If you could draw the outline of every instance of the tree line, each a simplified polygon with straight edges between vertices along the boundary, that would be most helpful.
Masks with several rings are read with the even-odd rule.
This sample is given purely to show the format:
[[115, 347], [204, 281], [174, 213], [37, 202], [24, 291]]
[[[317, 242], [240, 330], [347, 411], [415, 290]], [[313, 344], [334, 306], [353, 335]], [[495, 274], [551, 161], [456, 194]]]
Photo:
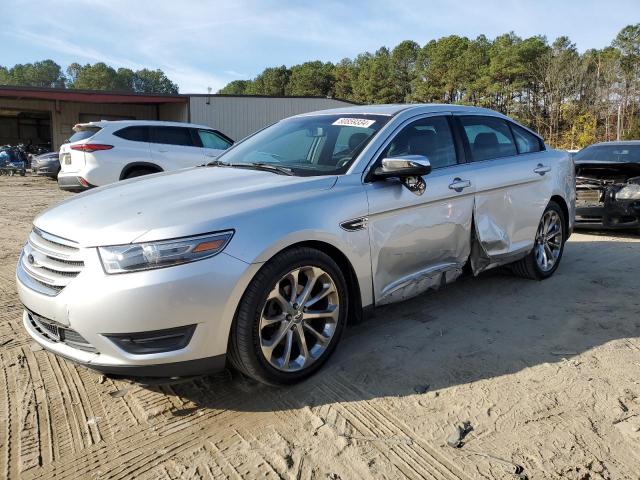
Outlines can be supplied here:
[[0, 66], [0, 85], [6, 85], [59, 88], [119, 91], [126, 92], [164, 94], [178, 94], [178, 86], [167, 77], [162, 70], [138, 69], [120, 68], [116, 69], [102, 62], [82, 65], [78, 63], [71, 63], [64, 73], [61, 67], [52, 60], [49, 59], [32, 63], [20, 64], [9, 67]]
[[392, 49], [381, 47], [374, 53], [363, 53], [352, 59], [346, 58], [337, 63], [311, 61], [290, 67], [282, 66], [267, 68], [252, 80], [238, 80], [231, 82], [218, 92], [223, 94], [280, 96], [284, 95], [333, 97], [364, 104], [413, 102], [466, 104], [490, 108], [511, 116], [541, 133], [549, 144], [562, 148], [579, 148], [598, 141], [616, 139], [618, 122], [622, 139], [640, 139], [640, 23], [622, 29], [608, 47], [580, 52], [567, 36], [559, 37], [550, 44], [543, 35], [522, 39], [512, 32], [491, 40], [482, 35], [474, 39], [453, 35], [430, 41], [423, 47], [411, 40], [404, 41]]

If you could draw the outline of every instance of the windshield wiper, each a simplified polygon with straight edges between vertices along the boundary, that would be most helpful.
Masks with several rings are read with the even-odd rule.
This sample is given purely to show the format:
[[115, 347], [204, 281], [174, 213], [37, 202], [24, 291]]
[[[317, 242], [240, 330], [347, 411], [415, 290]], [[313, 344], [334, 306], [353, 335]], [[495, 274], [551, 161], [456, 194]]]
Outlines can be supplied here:
[[289, 168], [271, 164], [269, 163], [256, 162], [248, 163], [231, 163], [225, 162], [218, 160], [214, 160], [206, 165], [208, 166], [229, 167], [236, 168], [257, 169], [255, 170], [269, 171], [275, 173], [285, 175], [292, 176], [294, 175], [293, 171]]

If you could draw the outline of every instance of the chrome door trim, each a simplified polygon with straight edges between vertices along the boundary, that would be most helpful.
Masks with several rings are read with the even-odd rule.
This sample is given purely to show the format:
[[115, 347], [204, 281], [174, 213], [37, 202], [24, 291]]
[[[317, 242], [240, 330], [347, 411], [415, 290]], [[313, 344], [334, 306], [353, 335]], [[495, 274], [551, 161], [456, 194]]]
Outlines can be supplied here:
[[[407, 299], [424, 292], [430, 288], [436, 288], [440, 286], [453, 281], [461, 274], [464, 264], [455, 262], [442, 263], [444, 264], [434, 265], [401, 278], [388, 285], [382, 290], [380, 298], [375, 305], [383, 305]], [[429, 285], [420, 285], [429, 280], [435, 280]], [[454, 274], [449, 277], [446, 274], [450, 272]]]

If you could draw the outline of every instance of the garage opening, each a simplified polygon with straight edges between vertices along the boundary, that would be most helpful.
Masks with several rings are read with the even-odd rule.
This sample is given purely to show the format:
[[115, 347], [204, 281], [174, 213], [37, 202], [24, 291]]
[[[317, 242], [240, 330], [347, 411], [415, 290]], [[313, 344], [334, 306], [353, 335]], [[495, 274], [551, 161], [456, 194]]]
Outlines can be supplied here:
[[49, 151], [51, 150], [52, 140], [51, 117], [50, 112], [44, 111], [26, 111], [6, 109], [0, 109], [0, 145], [14, 145], [22, 144], [28, 147], [40, 147]]

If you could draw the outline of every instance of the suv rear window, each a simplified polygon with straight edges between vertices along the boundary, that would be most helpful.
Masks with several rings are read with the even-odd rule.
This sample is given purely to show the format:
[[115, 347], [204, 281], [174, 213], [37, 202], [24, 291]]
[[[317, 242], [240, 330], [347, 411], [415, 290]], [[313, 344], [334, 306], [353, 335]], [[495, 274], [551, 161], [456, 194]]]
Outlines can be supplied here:
[[191, 146], [195, 146], [194, 141], [191, 135], [189, 128], [181, 127], [150, 127], [150, 132], [149, 141], [153, 143], [167, 144], [170, 145]]
[[133, 141], [144, 142], [148, 142], [148, 126], [130, 126], [119, 130], [113, 133], [114, 135], [127, 140]]
[[90, 138], [96, 134], [97, 132], [101, 130], [101, 127], [90, 126], [92, 127], [83, 127], [79, 130], [74, 133], [67, 141], [67, 143], [71, 143]]

